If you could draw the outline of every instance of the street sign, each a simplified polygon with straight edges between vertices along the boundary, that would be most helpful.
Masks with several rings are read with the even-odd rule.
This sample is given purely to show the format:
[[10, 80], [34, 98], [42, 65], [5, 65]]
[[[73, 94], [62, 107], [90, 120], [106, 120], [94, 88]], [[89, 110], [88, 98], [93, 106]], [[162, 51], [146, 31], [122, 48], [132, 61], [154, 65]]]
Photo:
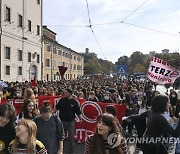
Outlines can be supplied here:
[[117, 74], [120, 75], [118, 74], [125, 75], [127, 73], [127, 69], [126, 65], [118, 65], [117, 70]]

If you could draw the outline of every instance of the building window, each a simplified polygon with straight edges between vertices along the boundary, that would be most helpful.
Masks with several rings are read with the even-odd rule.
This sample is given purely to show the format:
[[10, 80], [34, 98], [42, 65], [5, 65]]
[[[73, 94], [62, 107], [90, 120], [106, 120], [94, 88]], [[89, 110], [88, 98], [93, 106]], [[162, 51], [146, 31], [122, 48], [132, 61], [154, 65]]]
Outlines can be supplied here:
[[10, 53], [11, 55], [10, 51], [10, 47], [5, 47], [5, 59], [10, 59]]
[[76, 70], [76, 65], [74, 65], [74, 70]]
[[41, 26], [37, 25], [37, 35], [40, 35], [40, 27]]
[[23, 19], [22, 15], [18, 15], [18, 27], [21, 27], [22, 29], [23, 25]]
[[18, 67], [18, 75], [22, 75], [22, 67]]
[[5, 10], [6, 11], [5, 14], [5, 21], [11, 22], [11, 9], [8, 7], [6, 7]]
[[6, 68], [5, 72], [6, 70], [5, 75], [10, 75], [10, 66], [6, 66]]
[[21, 61], [22, 61], [23, 54], [22, 50], [18, 50], [18, 60]]
[[40, 63], [40, 55], [38, 53], [37, 58], [37, 63]]
[[40, 0], [37, 0], [37, 2], [40, 6]]
[[31, 53], [28, 53], [28, 62], [31, 62]]
[[74, 60], [76, 60], [76, 56], [74, 56]]
[[28, 20], [28, 31], [32, 32], [31, 31], [31, 22], [32, 21]]
[[47, 81], [49, 81], [49, 75], [48, 73], [46, 77]]
[[58, 50], [58, 55], [60, 55], [61, 57], [62, 54], [61, 50]]
[[54, 74], [54, 80], [56, 80], [56, 74]]
[[45, 64], [46, 67], [50, 67], [50, 59], [46, 59]]
[[50, 52], [50, 47], [51, 49], [50, 45], [47, 45], [47, 51]]
[[53, 53], [56, 54], [57, 54], [57, 49], [54, 47]]

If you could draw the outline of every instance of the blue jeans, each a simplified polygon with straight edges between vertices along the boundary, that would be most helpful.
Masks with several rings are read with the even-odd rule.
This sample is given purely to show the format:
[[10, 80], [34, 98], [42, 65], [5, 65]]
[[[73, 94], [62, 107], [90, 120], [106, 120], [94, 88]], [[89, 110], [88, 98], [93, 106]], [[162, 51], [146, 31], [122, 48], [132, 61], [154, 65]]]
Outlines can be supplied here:
[[75, 127], [75, 121], [74, 120], [72, 121], [62, 121], [63, 126], [64, 128], [64, 132], [67, 133], [68, 133], [68, 137], [69, 151], [70, 154], [74, 154], [75, 152], [74, 145], [74, 141]]

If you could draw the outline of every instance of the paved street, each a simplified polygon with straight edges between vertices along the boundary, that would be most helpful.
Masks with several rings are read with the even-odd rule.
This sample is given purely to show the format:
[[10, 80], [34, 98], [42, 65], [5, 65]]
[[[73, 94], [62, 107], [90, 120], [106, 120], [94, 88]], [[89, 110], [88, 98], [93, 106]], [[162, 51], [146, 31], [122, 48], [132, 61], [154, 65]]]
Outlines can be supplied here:
[[[84, 143], [79, 144], [76, 142], [75, 141], [75, 146], [76, 154], [83, 154], [84, 152]], [[132, 144], [130, 147], [130, 154], [143, 154], [142, 152], [136, 153], [138, 152], [134, 152], [135, 148], [134, 144], [133, 146]], [[65, 144], [64, 154], [70, 154], [67, 152], [67, 148], [68, 146], [66, 141]]]

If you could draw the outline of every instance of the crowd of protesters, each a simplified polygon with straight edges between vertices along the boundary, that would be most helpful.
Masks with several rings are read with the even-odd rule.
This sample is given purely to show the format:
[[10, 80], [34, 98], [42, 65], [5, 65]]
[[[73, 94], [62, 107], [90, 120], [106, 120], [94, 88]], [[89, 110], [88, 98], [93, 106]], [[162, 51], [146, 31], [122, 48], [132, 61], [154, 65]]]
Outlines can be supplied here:
[[[151, 122], [147, 123], [146, 118], [149, 116], [141, 116], [151, 110], [153, 102], [159, 96], [161, 96], [159, 91], [153, 89], [154, 84], [149, 81], [134, 80], [133, 78], [123, 79], [114, 78], [116, 79], [109, 78], [105, 79], [80, 80], [67, 81], [63, 80], [54, 82], [48, 82], [38, 81], [36, 86], [32, 86], [30, 82], [15, 82], [7, 83], [8, 87], [3, 89], [0, 96], [1, 100], [6, 99], [25, 99], [19, 115], [15, 116], [15, 111], [11, 105], [0, 105], [0, 152], [5, 151], [11, 153], [15, 150], [16, 152], [23, 146], [24, 153], [30, 153], [35, 150], [38, 153], [63, 154], [63, 142], [67, 130], [70, 135], [70, 147], [71, 153], [74, 153], [74, 140], [73, 135], [75, 114], [77, 114], [81, 121], [81, 112], [76, 99], [83, 99], [95, 102], [100, 102], [122, 104], [126, 106], [126, 115], [127, 117], [122, 126], [117, 127], [119, 124], [113, 113], [111, 113], [112, 116], [104, 114], [97, 118], [97, 130], [93, 137], [88, 138], [85, 153], [93, 153], [92, 150], [99, 150], [100, 153], [106, 154], [107, 152], [111, 154], [128, 153], [128, 145], [124, 145], [123, 138], [132, 137], [136, 135], [141, 138], [145, 133], [149, 125], [153, 125]], [[170, 93], [166, 93], [167, 103], [170, 102], [170, 104], [165, 111], [165, 109], [159, 113], [167, 119], [170, 124], [168, 127], [175, 127], [179, 130], [178, 123], [180, 112], [180, 97], [178, 100], [178, 95], [175, 90], [171, 89]], [[40, 110], [39, 109], [35, 98], [42, 95], [51, 96], [63, 95], [64, 96], [56, 106], [54, 111], [49, 105], [46, 101]], [[107, 136], [111, 133], [120, 134], [122, 141], [112, 150], [105, 145], [105, 150], [101, 148], [102, 144], [106, 144]], [[17, 141], [18, 132], [28, 131], [26, 141], [31, 137], [35, 143], [34, 142], [23, 144], [24, 139], [22, 138], [23, 141]], [[170, 133], [165, 130], [163, 135], [160, 133], [156, 136], [169, 135], [179, 137], [179, 134]], [[136, 151], [138, 152], [142, 149], [142, 145], [137, 142]], [[174, 147], [174, 153], [180, 152], [177, 143]], [[52, 112], [59, 110], [61, 116], [57, 117]], [[97, 140], [97, 144], [90, 145], [91, 140]], [[101, 135], [102, 129], [107, 129], [106, 135], [102, 134]], [[164, 145], [167, 151], [173, 146]], [[20, 125], [15, 130], [15, 124]], [[12, 129], [11, 133], [6, 133], [11, 129]], [[163, 121], [161, 117], [158, 122]], [[49, 134], [52, 138], [45, 136]], [[26, 126], [21, 129], [21, 125]], [[38, 146], [36, 150], [35, 142]], [[142, 118], [134, 118], [136, 117], [144, 117]], [[33, 121], [34, 119], [35, 123], [28, 121]], [[164, 129], [168, 128], [164, 125]], [[17, 142], [22, 143], [17, 145]], [[160, 99], [157, 101], [164, 101]], [[115, 128], [111, 131], [113, 126]], [[58, 139], [57, 136], [57, 131], [58, 133]]]

